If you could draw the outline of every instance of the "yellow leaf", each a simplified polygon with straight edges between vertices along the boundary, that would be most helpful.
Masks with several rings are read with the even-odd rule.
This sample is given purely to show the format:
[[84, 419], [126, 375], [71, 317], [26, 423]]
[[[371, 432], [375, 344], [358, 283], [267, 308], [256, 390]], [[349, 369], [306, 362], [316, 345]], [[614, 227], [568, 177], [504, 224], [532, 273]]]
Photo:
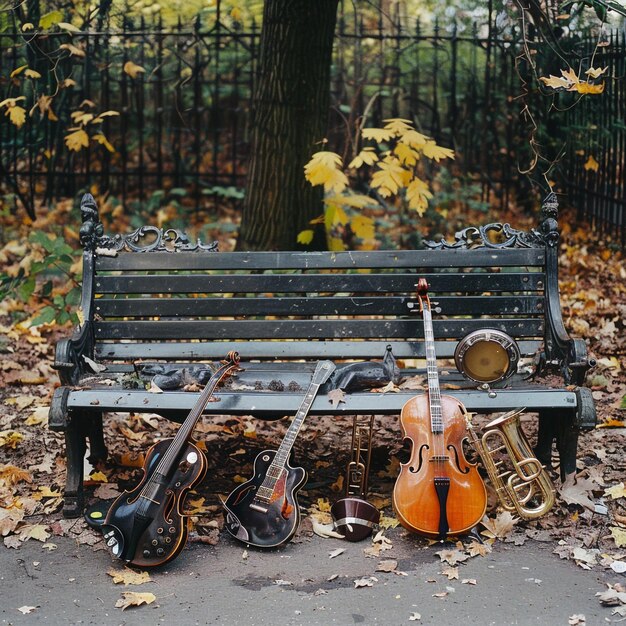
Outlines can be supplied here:
[[369, 217], [361, 215], [356, 215], [350, 222], [350, 227], [353, 233], [362, 239], [370, 239], [374, 237], [375, 230], [374, 229], [374, 221]]
[[454, 151], [450, 149], [439, 146], [433, 141], [428, 141], [423, 148], [423, 153], [426, 157], [434, 160], [437, 162], [444, 158], [449, 158], [454, 159]]
[[611, 527], [611, 533], [615, 542], [617, 547], [626, 547], [626, 530], [618, 527]]
[[74, 111], [70, 114], [72, 121], [76, 124], [80, 124], [84, 125], [90, 122], [95, 116], [91, 113], [78, 110], [80, 111]]
[[12, 98], [8, 98], [0, 102], [0, 107], [7, 106], [7, 107], [11, 107], [15, 106], [18, 101], [25, 100], [25, 96], [18, 96], [20, 97]]
[[21, 28], [23, 32], [29, 31], [34, 29], [34, 25], [31, 23], [29, 22], [22, 24]]
[[586, 82], [580, 82], [575, 85], [575, 89], [578, 93], [585, 94], [593, 94], [593, 95], [602, 93], [604, 90], [605, 83], [603, 82], [599, 84], [593, 84]]
[[359, 153], [349, 164], [348, 167], [350, 169], [357, 169], [364, 164], [371, 165], [378, 161], [378, 156], [375, 151], [373, 147], [367, 147], [362, 150]]
[[297, 242], [303, 245], [309, 245], [312, 241], [314, 236], [314, 232], [311, 228], [300, 232], [297, 237]]
[[412, 130], [412, 121], [399, 118], [391, 118], [385, 120], [385, 129], [390, 131], [396, 136], [401, 136], [408, 132]]
[[46, 526], [39, 524], [32, 525], [25, 525], [19, 529], [19, 538], [22, 542], [30, 539], [34, 539], [43, 542], [45, 542], [50, 535], [48, 531]]
[[81, 129], [79, 129], [65, 136], [65, 142], [68, 149], [74, 151], [80, 151], [83, 147], [87, 147], [89, 144], [89, 137], [85, 131]]
[[415, 165], [420, 157], [418, 152], [417, 152], [407, 144], [402, 142], [398, 142], [394, 149], [394, 152], [402, 163], [410, 167]]
[[7, 448], [16, 449], [17, 444], [19, 443], [24, 439], [23, 435], [15, 431], [9, 430], [4, 431], [0, 431], [0, 447], [6, 446]]
[[331, 508], [331, 506], [327, 498], [318, 498], [317, 501], [317, 509], [322, 512], [330, 512]]
[[59, 87], [61, 88], [65, 88], [74, 86], [77, 84], [75, 80], [70, 78], [65, 78], [59, 83]]
[[36, 71], [31, 69], [27, 69], [24, 73], [25, 76], [29, 78], [36, 79], [42, 78], [40, 73]]
[[17, 105], [13, 105], [6, 112], [6, 114], [12, 123], [19, 129], [25, 122], [26, 115], [26, 111], [24, 108]]
[[378, 189], [381, 196], [385, 197], [397, 193], [399, 187], [403, 185], [402, 174], [405, 171], [398, 164], [386, 159], [384, 162], [379, 163], [379, 170], [372, 175], [371, 186]]
[[109, 152], [114, 153], [115, 149], [112, 145], [102, 133], [97, 133], [92, 136], [93, 140], [102, 145], [106, 148]]
[[626, 491], [625, 487], [624, 482], [619, 483], [619, 484], [609, 488], [605, 489], [604, 494], [606, 496], [610, 496], [614, 500], [619, 498], [626, 497]]
[[77, 33], [80, 32], [80, 29], [72, 24], [65, 22], [58, 22], [57, 25], [60, 28], [68, 31]]
[[25, 64], [17, 68], [10, 73], [10, 78], [13, 78], [18, 75], [24, 70], [29, 67], [27, 66], [29, 65]]
[[119, 116], [119, 112], [117, 111], [110, 110], [104, 112], [100, 114], [96, 117], [94, 118], [92, 123], [101, 123], [104, 121], [103, 118], [113, 116]]
[[426, 136], [414, 130], [410, 130], [402, 136], [402, 142], [414, 148], [418, 149], [422, 149], [426, 144], [430, 140]]
[[149, 573], [145, 571], [139, 572], [126, 568], [122, 570], [111, 569], [107, 571], [107, 574], [113, 578], [113, 583], [115, 584], [124, 583], [124, 585], [139, 585], [151, 581]]
[[589, 156], [583, 167], [586, 171], [591, 171], [589, 170], [596, 172], [599, 170], [599, 164], [592, 155], [589, 155]]
[[136, 64], [131, 61], [127, 61], [123, 67], [123, 71], [127, 74], [132, 78], [135, 79], [139, 73], [145, 73], [145, 68]]
[[304, 166], [305, 178], [314, 186], [323, 185], [326, 192], [341, 193], [348, 184], [347, 178], [340, 168], [342, 163], [342, 159], [337, 153], [322, 151], [314, 154], [309, 162]]
[[587, 75], [591, 78], [595, 79], [602, 75], [608, 70], [608, 65], [607, 67], [601, 68], [590, 68], [584, 73]]
[[428, 205], [428, 199], [432, 198], [432, 194], [429, 189], [427, 184], [419, 178], [414, 178], [408, 186], [406, 191], [409, 208], [417, 211], [420, 216], [422, 216]]
[[374, 200], [368, 196], [361, 194], [350, 194], [348, 195], [335, 195], [325, 198], [324, 202], [328, 204], [338, 204], [343, 206], [347, 206], [359, 209], [369, 206], [377, 206], [375, 200]]
[[392, 138], [393, 134], [390, 130], [386, 129], [374, 128], [364, 128], [362, 131], [362, 135], [363, 139], [371, 139], [379, 143], [387, 141]]
[[104, 473], [100, 471], [98, 471], [91, 474], [90, 473], [89, 479], [90, 481], [107, 483], [108, 479]]
[[123, 597], [117, 600], [115, 607], [124, 610], [131, 606], [139, 606], [143, 604], [150, 604], [156, 600], [156, 596], [151, 593], [123, 592]]
[[59, 45], [59, 49], [68, 50], [71, 56], [74, 55], [80, 57], [85, 57], [85, 53], [82, 49], [75, 46], [72, 44], [67, 43]]
[[231, 11], [230, 14], [231, 18], [235, 21], [242, 21], [242, 12], [238, 7], [234, 7]]

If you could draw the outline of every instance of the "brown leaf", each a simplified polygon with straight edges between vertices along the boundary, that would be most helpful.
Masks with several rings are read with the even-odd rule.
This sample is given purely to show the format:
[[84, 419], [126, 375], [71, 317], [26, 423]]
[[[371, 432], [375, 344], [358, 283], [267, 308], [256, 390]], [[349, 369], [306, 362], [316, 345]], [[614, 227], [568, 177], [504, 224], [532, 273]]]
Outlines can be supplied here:
[[397, 560], [392, 559], [388, 559], [379, 562], [376, 568], [376, 571], [385, 572], [392, 572], [396, 570], [398, 564]]
[[459, 572], [458, 567], [455, 567], [447, 566], [442, 569], [441, 574], [445, 575], [449, 580], [458, 579], [459, 577]]
[[436, 552], [434, 553], [439, 556], [441, 561], [446, 562], [450, 565], [453, 566], [458, 563], [463, 562], [469, 559], [469, 556], [463, 552], [457, 549], [449, 549]]
[[469, 579], [462, 579], [461, 583], [464, 584], [476, 585], [477, 584], [477, 580], [472, 578], [467, 578]]
[[332, 403], [333, 407], [337, 407], [339, 403], [345, 403], [345, 398], [346, 394], [343, 390], [339, 389], [335, 389], [328, 392], [327, 396], [330, 402]]
[[501, 539], [510, 534], [513, 528], [518, 521], [509, 511], [501, 511], [494, 519], [490, 519], [485, 516], [481, 521], [486, 530], [481, 533], [490, 536]]
[[28, 471], [9, 464], [5, 465], [0, 465], [0, 481], [4, 481], [7, 486], [11, 486], [16, 484], [21, 481], [32, 483], [32, 476]]
[[379, 581], [375, 576], [371, 576], [369, 577], [365, 577], [358, 579], [354, 580], [354, 588], [369, 587], [373, 587], [374, 583]]
[[594, 483], [590, 480], [577, 476], [572, 473], [567, 476], [559, 491], [561, 497], [567, 504], [577, 504], [592, 511], [596, 510], [594, 502], [590, 500], [589, 495], [595, 487]]
[[17, 610], [21, 612], [21, 613], [25, 615], [31, 613], [39, 607], [37, 606], [29, 606], [25, 605], [23, 606], [18, 608]]
[[491, 552], [492, 548], [488, 544], [479, 542], [474, 540], [467, 547], [467, 551], [470, 557], [479, 556], [485, 556]]

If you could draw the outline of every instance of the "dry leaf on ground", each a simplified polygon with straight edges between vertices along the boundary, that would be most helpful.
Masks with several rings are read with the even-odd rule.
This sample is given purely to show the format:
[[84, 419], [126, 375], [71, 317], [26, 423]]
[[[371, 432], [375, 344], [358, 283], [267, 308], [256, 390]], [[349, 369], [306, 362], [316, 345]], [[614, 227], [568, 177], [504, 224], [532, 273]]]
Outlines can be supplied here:
[[465, 561], [471, 558], [466, 554], [460, 550], [456, 549], [448, 549], [435, 552], [440, 558], [441, 562], [446, 562], [452, 566]]
[[501, 511], [494, 519], [490, 519], [485, 516], [481, 521], [486, 530], [480, 533], [497, 538], [502, 539], [509, 535], [518, 521], [509, 511]]
[[388, 560], [383, 560], [379, 562], [376, 568], [376, 571], [385, 572], [392, 572], [396, 570], [398, 564], [397, 560], [393, 559], [386, 559]]
[[568, 504], [577, 504], [592, 511], [595, 511], [595, 504], [589, 497], [595, 486], [593, 481], [580, 477], [578, 477], [574, 474], [569, 474], [559, 490], [560, 497]]
[[116, 608], [121, 608], [124, 610], [129, 607], [138, 606], [145, 604], [150, 604], [156, 600], [156, 596], [153, 594], [148, 592], [144, 593], [130, 592], [123, 592], [122, 598], [118, 599], [115, 605]]
[[374, 583], [379, 581], [376, 577], [371, 576], [369, 577], [365, 577], [358, 579], [354, 580], [354, 588], [369, 587], [373, 587]]
[[111, 569], [107, 571], [107, 574], [112, 577], [115, 584], [124, 583], [124, 585], [137, 585], [152, 581], [149, 574], [147, 571], [139, 572], [126, 568], [122, 570]]

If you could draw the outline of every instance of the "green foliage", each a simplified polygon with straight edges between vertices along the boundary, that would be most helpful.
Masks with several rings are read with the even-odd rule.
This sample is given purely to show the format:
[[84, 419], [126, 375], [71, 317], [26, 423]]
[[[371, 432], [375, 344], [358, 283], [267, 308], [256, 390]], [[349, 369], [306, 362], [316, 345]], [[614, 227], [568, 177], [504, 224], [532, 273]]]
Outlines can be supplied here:
[[37, 310], [28, 320], [29, 325], [34, 326], [51, 323], [64, 324], [68, 322], [76, 323], [78, 318], [75, 312], [80, 300], [81, 292], [78, 273], [75, 269], [81, 251], [74, 251], [61, 237], [39, 231], [32, 231], [26, 242], [16, 250], [6, 246], [2, 252], [14, 262], [0, 272], [0, 299], [11, 298], [26, 305], [16, 310], [15, 317], [26, 318], [33, 307]]

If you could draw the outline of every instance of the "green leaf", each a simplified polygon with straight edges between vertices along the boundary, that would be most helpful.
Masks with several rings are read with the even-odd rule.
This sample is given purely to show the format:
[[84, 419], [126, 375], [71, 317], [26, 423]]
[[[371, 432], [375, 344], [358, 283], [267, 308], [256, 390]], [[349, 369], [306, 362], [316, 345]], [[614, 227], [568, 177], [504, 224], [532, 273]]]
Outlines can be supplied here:
[[53, 322], [56, 318], [57, 312], [52, 306], [46, 306], [41, 310], [37, 316], [31, 320], [31, 325], [34, 326], [40, 325]]
[[42, 15], [39, 22], [39, 27], [43, 29], [47, 29], [57, 24], [62, 21], [64, 16], [62, 12], [58, 10], [55, 10]]
[[620, 409], [626, 409], [626, 396], [625, 394], [622, 398], [620, 406]]
[[66, 305], [72, 306], [76, 306], [80, 303], [81, 297], [81, 291], [80, 287], [74, 287], [66, 294], [65, 299]]
[[183, 197], [187, 195], [187, 190], [183, 188], [181, 188], [175, 187], [177, 188], [172, 188], [169, 192], [169, 196], [174, 196]]
[[31, 276], [17, 287], [16, 291], [19, 297], [22, 301], [27, 302], [31, 297], [35, 289], [36, 285], [36, 281], [34, 276]]
[[52, 281], [48, 280], [42, 287], [41, 292], [42, 296], [45, 297], [49, 297], [52, 291], [53, 285]]

